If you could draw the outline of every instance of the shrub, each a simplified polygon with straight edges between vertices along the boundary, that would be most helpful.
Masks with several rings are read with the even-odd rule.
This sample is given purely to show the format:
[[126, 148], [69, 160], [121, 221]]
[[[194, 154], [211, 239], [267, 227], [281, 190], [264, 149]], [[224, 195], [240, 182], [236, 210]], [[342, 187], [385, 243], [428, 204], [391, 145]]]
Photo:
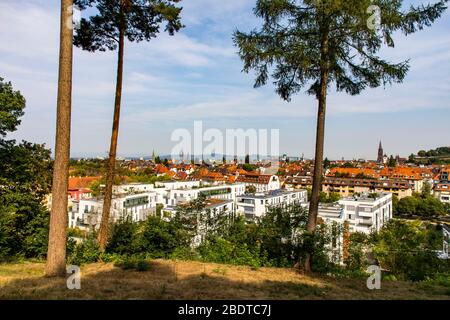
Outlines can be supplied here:
[[100, 257], [100, 251], [96, 241], [93, 237], [91, 237], [79, 243], [75, 243], [75, 241], [71, 240], [68, 241], [67, 252], [67, 262], [71, 264], [78, 265], [93, 263], [98, 261]]
[[416, 281], [420, 281], [429, 277], [431, 278], [436, 274], [448, 270], [448, 264], [437, 257], [436, 250], [440, 249], [441, 241], [441, 236], [438, 235], [439, 231], [432, 225], [428, 223], [418, 222], [408, 222], [397, 220], [392, 220], [386, 224], [378, 234], [371, 235], [372, 252], [381, 267], [399, 279]]
[[349, 270], [358, 271], [365, 269], [366, 263], [366, 255], [364, 251], [367, 244], [367, 237], [365, 234], [356, 232], [358, 233], [352, 233], [349, 238], [349, 243], [348, 256], [345, 262], [346, 265]]
[[137, 241], [137, 233], [139, 225], [137, 223], [133, 223], [130, 219], [124, 219], [112, 225], [111, 228], [109, 240], [106, 248], [106, 252], [110, 253], [125, 254], [131, 254], [136, 253], [138, 244]]
[[177, 249], [189, 247], [191, 238], [189, 232], [180, 224], [176, 221], [173, 220], [169, 222], [165, 221], [158, 217], [149, 217], [144, 225], [144, 229], [139, 239], [139, 251], [149, 253], [152, 257], [159, 258], [169, 258]]
[[150, 270], [151, 266], [149, 262], [141, 255], [134, 255], [130, 256], [123, 256], [114, 263], [114, 266], [122, 268], [124, 270], [129, 270], [134, 269], [138, 271], [146, 271]]

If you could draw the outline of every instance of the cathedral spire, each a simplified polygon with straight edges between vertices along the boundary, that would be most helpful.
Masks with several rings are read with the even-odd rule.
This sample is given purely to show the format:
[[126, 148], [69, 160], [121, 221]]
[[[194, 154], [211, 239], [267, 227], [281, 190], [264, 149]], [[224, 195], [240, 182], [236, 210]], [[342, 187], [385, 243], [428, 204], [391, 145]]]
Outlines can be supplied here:
[[378, 153], [377, 162], [379, 163], [383, 163], [384, 152], [383, 149], [381, 139], [379, 145], [378, 149]]

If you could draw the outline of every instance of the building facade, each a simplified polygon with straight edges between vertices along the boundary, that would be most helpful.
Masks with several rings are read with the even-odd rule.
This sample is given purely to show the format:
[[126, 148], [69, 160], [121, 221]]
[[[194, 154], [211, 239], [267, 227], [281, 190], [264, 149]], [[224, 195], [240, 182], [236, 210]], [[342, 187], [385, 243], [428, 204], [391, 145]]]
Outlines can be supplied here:
[[238, 197], [236, 205], [238, 214], [245, 215], [246, 220], [253, 220], [257, 218], [261, 218], [267, 211], [270, 206], [280, 206], [294, 204], [307, 204], [307, 190], [298, 190], [292, 191], [281, 189], [259, 193], [251, 194], [245, 194]]
[[380, 194], [366, 194], [358, 196], [344, 198], [333, 204], [321, 204], [319, 208], [319, 215], [325, 222], [332, 221], [340, 223], [348, 222], [350, 232], [361, 232], [367, 234], [374, 232], [378, 232], [386, 222], [392, 219], [393, 214], [392, 209], [392, 193], [382, 193]]

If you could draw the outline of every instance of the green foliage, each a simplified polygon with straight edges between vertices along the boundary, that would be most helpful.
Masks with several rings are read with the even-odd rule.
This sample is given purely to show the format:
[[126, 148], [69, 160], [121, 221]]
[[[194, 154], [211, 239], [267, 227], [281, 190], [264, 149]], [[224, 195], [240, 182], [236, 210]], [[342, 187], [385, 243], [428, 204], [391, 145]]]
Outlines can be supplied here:
[[422, 195], [416, 194], [413, 196], [405, 197], [399, 200], [395, 211], [398, 216], [417, 216], [427, 218], [436, 217], [448, 214], [446, 206], [436, 198], [430, 195]]
[[319, 202], [322, 203], [333, 203], [339, 201], [340, 199], [341, 198], [339, 193], [334, 192], [330, 192], [328, 196], [326, 192], [321, 191], [319, 194]]
[[416, 210], [416, 214], [423, 217], [435, 217], [437, 216], [446, 214], [446, 211], [443, 203], [436, 198], [432, 196], [427, 196], [419, 202]]
[[189, 247], [192, 236], [188, 229], [187, 231], [180, 222], [175, 219], [168, 222], [158, 217], [150, 217], [145, 221], [142, 234], [140, 235], [139, 244], [141, 251], [149, 253], [152, 257], [159, 258], [168, 258], [174, 253], [176, 249]]
[[23, 108], [24, 110], [26, 104], [25, 99], [19, 91], [14, 91], [11, 82], [4, 82], [2, 77], [0, 77], [0, 137], [5, 136], [7, 132], [11, 132], [15, 131], [20, 124], [20, 118], [24, 113]]
[[[408, 61], [397, 63], [390, 63], [376, 55], [383, 46], [394, 47], [393, 33], [400, 31], [406, 35], [410, 34], [429, 26], [442, 15], [446, 8], [444, 0], [435, 4], [412, 6], [404, 12], [401, 1], [349, 0], [345, 1], [323, 0], [319, 1], [311, 0], [296, 1], [282, 0], [257, 0], [254, 12], [257, 17], [262, 19], [263, 24], [260, 29], [245, 33], [238, 31], [234, 33], [234, 43], [239, 49], [239, 54], [244, 63], [244, 71], [248, 72], [252, 70], [256, 72], [255, 87], [266, 85], [271, 74], [278, 94], [286, 101], [306, 87], [309, 93], [319, 97], [321, 81], [326, 81], [325, 86], [335, 83], [337, 91], [342, 91], [352, 95], [358, 94], [368, 87], [372, 88], [396, 82], [402, 82], [409, 68]], [[366, 12], [369, 5], [378, 5], [381, 12], [381, 23], [378, 33], [368, 28], [367, 20], [370, 16]]]
[[388, 160], [387, 166], [390, 167], [396, 167], [397, 163], [396, 159], [391, 155]]
[[415, 163], [418, 164], [449, 164], [450, 162], [450, 147], [438, 147], [438, 148], [426, 151], [422, 150], [417, 153], [418, 157], [422, 157], [420, 159], [416, 157], [412, 154], [410, 157], [409, 162]]
[[358, 271], [363, 271], [366, 266], [366, 256], [364, 250], [368, 244], [368, 239], [366, 235], [362, 233], [357, 232], [351, 234], [350, 237], [349, 242], [348, 257], [345, 262], [346, 265], [349, 270]]
[[242, 166], [243, 170], [248, 171], [246, 172], [251, 172], [256, 170], [257, 168], [257, 166], [253, 164], [248, 163], [244, 163]]
[[437, 257], [436, 250], [439, 250], [442, 244], [442, 232], [431, 224], [420, 222], [407, 222], [399, 220], [390, 220], [382, 229], [378, 234], [373, 234], [371, 238], [372, 250], [374, 257], [383, 269], [394, 275], [399, 279], [418, 281], [426, 279], [428, 277], [432, 277], [437, 273], [449, 270], [445, 263]]
[[105, 251], [108, 253], [127, 254], [132, 254], [136, 252], [138, 244], [136, 240], [137, 240], [137, 233], [139, 225], [137, 223], [133, 223], [130, 219], [126, 219], [116, 223], [111, 226], [111, 230], [109, 233], [109, 240]]
[[130, 256], [126, 255], [115, 261], [114, 265], [121, 268], [125, 270], [130, 270], [134, 269], [141, 272], [150, 270], [151, 269], [151, 265], [146, 259], [146, 258], [139, 255], [132, 255]]
[[422, 189], [421, 195], [425, 198], [425, 197], [430, 196], [432, 189], [432, 185], [427, 181], [425, 182], [424, 183]]
[[95, 159], [84, 159], [76, 160], [72, 159], [70, 162], [70, 170], [71, 168], [70, 176], [79, 176], [83, 177], [90, 176], [99, 176], [104, 174], [105, 164], [105, 160]]
[[417, 198], [410, 196], [412, 197], [405, 197], [401, 199], [398, 201], [397, 210], [399, 214], [414, 215], [416, 212], [419, 201]]
[[19, 117], [23, 115], [23, 109], [25, 105], [25, 100], [18, 91], [14, 91], [10, 83], [5, 83], [0, 77], [0, 260], [9, 259], [16, 257], [39, 258], [46, 256], [48, 233], [49, 215], [43, 204], [45, 195], [49, 193], [51, 184], [52, 165], [50, 155], [50, 150], [39, 144], [34, 144], [24, 141], [18, 144], [13, 140], [4, 140], [3, 136], [8, 132], [14, 131], [20, 123]]
[[330, 160], [326, 157], [323, 162], [323, 166], [325, 170], [326, 169], [329, 167], [331, 162], [330, 161]]
[[392, 194], [392, 211], [394, 215], [397, 215], [398, 213], [398, 207], [399, 201], [398, 196], [397, 196], [394, 194]]
[[67, 245], [67, 262], [70, 264], [77, 265], [79, 266], [85, 264], [93, 263], [98, 261], [101, 255], [98, 245], [94, 236], [85, 239], [81, 242], [77, 243], [73, 240], [69, 239]]
[[171, 35], [180, 30], [183, 26], [180, 21], [180, 15], [181, 9], [174, 6], [173, 2], [179, 2], [172, 0], [162, 0], [156, 1], [136, 0], [127, 2], [122, 5], [120, 1], [98, 0], [74, 0], [74, 5], [79, 6], [83, 10], [89, 7], [96, 7], [96, 14], [87, 19], [82, 18], [80, 24], [80, 28], [77, 28], [74, 38], [74, 45], [88, 51], [97, 51], [116, 50], [118, 46], [120, 30], [123, 30], [125, 37], [131, 42], [148, 41], [156, 37], [160, 30], [163, 23], [166, 23], [165, 30]]
[[220, 237], [215, 237], [199, 247], [199, 252], [203, 260], [218, 263], [242, 265], [248, 265], [256, 268], [261, 266], [259, 251], [253, 251], [248, 247], [246, 243], [241, 243], [241, 244], [229, 241]]

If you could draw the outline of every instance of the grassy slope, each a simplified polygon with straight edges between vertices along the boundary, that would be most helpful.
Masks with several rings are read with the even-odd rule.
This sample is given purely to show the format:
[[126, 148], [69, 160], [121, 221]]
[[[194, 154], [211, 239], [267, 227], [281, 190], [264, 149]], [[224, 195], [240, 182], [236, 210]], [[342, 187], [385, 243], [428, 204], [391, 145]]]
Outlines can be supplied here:
[[44, 264], [27, 262], [19, 264], [0, 264], [0, 299], [450, 299], [449, 288], [402, 282], [383, 281], [381, 290], [367, 290], [365, 279], [335, 279], [330, 277], [308, 276], [301, 275], [290, 269], [264, 268], [255, 271], [250, 268], [207, 263], [159, 260], [154, 260], [149, 271], [140, 272], [132, 270], [122, 270], [110, 264], [93, 264], [82, 267], [81, 290], [67, 290], [65, 279], [49, 279], [44, 277]]

